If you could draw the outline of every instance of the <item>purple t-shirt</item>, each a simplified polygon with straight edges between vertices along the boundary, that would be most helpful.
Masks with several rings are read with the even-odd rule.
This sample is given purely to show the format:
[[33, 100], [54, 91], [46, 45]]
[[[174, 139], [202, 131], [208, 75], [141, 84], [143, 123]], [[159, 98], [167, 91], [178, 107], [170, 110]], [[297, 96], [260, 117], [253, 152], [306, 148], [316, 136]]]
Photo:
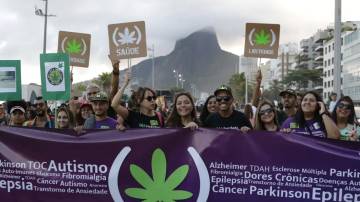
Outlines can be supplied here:
[[114, 119], [109, 117], [105, 119], [100, 121], [96, 121], [95, 125], [96, 127], [94, 128], [99, 129], [115, 129], [117, 124], [117, 121]]
[[325, 138], [327, 135], [326, 136], [326, 131], [325, 129], [321, 127], [320, 123], [312, 119], [313, 120], [306, 120], [306, 126], [308, 127], [300, 128], [298, 123], [296, 123], [293, 117], [290, 117], [283, 123], [281, 128], [288, 128], [292, 129], [293, 133], [297, 134], [306, 135], [312, 135], [312, 136]]

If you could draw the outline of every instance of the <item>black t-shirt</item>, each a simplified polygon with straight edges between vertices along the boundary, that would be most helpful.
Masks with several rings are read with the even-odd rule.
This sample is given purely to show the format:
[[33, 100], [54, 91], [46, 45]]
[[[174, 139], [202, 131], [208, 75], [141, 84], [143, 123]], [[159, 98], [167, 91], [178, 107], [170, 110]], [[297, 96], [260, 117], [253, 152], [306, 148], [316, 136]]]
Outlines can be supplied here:
[[213, 113], [209, 115], [204, 124], [205, 127], [217, 128], [234, 129], [239, 129], [244, 126], [246, 126], [250, 128], [252, 128], [252, 126], [250, 122], [242, 112], [234, 110], [230, 117], [225, 118], [221, 117], [219, 113]]
[[147, 116], [139, 112], [135, 112], [131, 110], [127, 111], [129, 112], [126, 122], [127, 125], [131, 128], [159, 128], [163, 127], [163, 121], [159, 119], [159, 116], [161, 116], [157, 114], [154, 116]]
[[282, 111], [276, 110], [278, 122], [280, 126], [284, 123], [282, 122], [286, 122], [285, 121], [288, 117], [286, 113], [285, 112], [281, 110]]

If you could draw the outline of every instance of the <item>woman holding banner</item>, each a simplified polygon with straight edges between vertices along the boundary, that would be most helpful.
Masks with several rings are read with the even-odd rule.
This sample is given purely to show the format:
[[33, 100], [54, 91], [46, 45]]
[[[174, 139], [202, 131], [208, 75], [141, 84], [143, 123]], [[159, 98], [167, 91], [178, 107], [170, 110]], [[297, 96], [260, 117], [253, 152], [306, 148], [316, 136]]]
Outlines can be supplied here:
[[340, 139], [342, 140], [355, 141], [359, 141], [360, 127], [358, 127], [358, 123], [356, 119], [354, 105], [352, 99], [348, 96], [344, 96], [337, 102], [332, 113], [332, 117], [337, 126], [340, 130]]
[[56, 118], [56, 127], [62, 129], [66, 129], [73, 128], [74, 126], [74, 121], [72, 113], [65, 107], [60, 107], [58, 110]]
[[264, 100], [259, 105], [256, 112], [255, 121], [255, 130], [262, 131], [279, 131], [280, 128], [278, 123], [277, 114], [274, 106], [270, 101]]
[[286, 132], [293, 132], [297, 134], [307, 135], [325, 138], [339, 139], [340, 134], [339, 130], [336, 125], [331, 118], [328, 111], [326, 109], [325, 105], [322, 101], [321, 97], [315, 92], [310, 91], [305, 93], [302, 99], [301, 104], [295, 116], [289, 118], [283, 123], [281, 131]]
[[197, 128], [198, 128], [198, 122], [196, 119], [196, 112], [194, 103], [192, 97], [189, 93], [183, 92], [182, 93], [178, 93], [175, 97], [174, 102], [174, 104], [168, 119], [167, 118], [166, 125], [168, 127], [180, 127], [189, 128], [193, 130]]
[[210, 95], [206, 100], [204, 104], [203, 108], [200, 115], [200, 119], [201, 123], [204, 123], [206, 119], [210, 113], [213, 113], [218, 111], [218, 103], [217, 103], [215, 95]]
[[152, 89], [144, 87], [139, 87], [137, 91], [133, 92], [131, 103], [134, 105], [132, 109], [128, 109], [124, 106], [121, 105], [121, 99], [123, 95], [125, 89], [129, 83], [130, 79], [130, 69], [128, 69], [125, 77], [125, 81], [124, 85], [120, 88], [114, 97], [112, 101], [111, 107], [124, 119], [127, 125], [131, 128], [160, 128], [164, 126], [163, 118], [161, 114], [156, 112], [156, 93]]

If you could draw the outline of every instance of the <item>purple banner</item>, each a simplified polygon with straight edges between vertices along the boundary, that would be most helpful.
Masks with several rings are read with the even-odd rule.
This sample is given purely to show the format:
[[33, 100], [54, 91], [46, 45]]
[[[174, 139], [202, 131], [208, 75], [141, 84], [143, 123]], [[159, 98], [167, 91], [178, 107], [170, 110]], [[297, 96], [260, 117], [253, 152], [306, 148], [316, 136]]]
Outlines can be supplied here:
[[0, 201], [68, 202], [135, 201], [196, 201], [200, 202], [211, 201], [215, 202], [250, 201], [263, 202], [296, 201], [336, 201], [341, 202], [360, 201], [360, 145], [356, 143], [313, 138], [302, 136], [263, 132], [252, 132], [244, 135], [235, 130], [200, 129], [196, 131], [184, 129], [139, 129], [120, 132], [113, 130], [93, 130], [82, 136], [76, 137], [73, 131], [0, 127]]

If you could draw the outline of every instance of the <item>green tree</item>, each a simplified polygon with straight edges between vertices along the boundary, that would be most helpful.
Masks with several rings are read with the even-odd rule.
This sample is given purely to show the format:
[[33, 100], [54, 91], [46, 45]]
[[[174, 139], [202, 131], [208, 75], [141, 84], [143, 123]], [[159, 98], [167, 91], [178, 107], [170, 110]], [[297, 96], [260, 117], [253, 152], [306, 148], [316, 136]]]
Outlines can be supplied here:
[[322, 70], [316, 69], [298, 69], [296, 70], [290, 70], [288, 74], [287, 74], [282, 82], [284, 84], [288, 87], [290, 88], [294, 88], [299, 91], [299, 90], [303, 90], [306, 89], [307, 86], [309, 81], [311, 81], [315, 83], [318, 83], [322, 81], [322, 74], [323, 76]]
[[[246, 83], [245, 78], [245, 74], [243, 73], [239, 74], [233, 74], [229, 80], [228, 85], [232, 88], [232, 92], [235, 99], [241, 103], [245, 103], [245, 88]], [[251, 99], [253, 90], [253, 83], [252, 85], [249, 81], [248, 84], [248, 102]]]
[[98, 77], [93, 80], [94, 83], [100, 86], [102, 90], [108, 93], [110, 92], [111, 82], [111, 75], [112, 77], [111, 73], [106, 72], [102, 72], [104, 73], [101, 73]]
[[265, 90], [264, 90], [262, 94], [263, 98], [267, 99], [271, 101], [278, 100], [278, 101], [280, 100], [279, 97], [280, 92], [283, 90], [283, 86], [282, 83], [277, 80], [273, 80], [270, 84], [270, 88]]
[[82, 93], [86, 91], [86, 85], [85, 85], [81, 83], [76, 83], [78, 84], [73, 84], [73, 89], [72, 87], [74, 95], [78, 95], [78, 96], [82, 95]]

